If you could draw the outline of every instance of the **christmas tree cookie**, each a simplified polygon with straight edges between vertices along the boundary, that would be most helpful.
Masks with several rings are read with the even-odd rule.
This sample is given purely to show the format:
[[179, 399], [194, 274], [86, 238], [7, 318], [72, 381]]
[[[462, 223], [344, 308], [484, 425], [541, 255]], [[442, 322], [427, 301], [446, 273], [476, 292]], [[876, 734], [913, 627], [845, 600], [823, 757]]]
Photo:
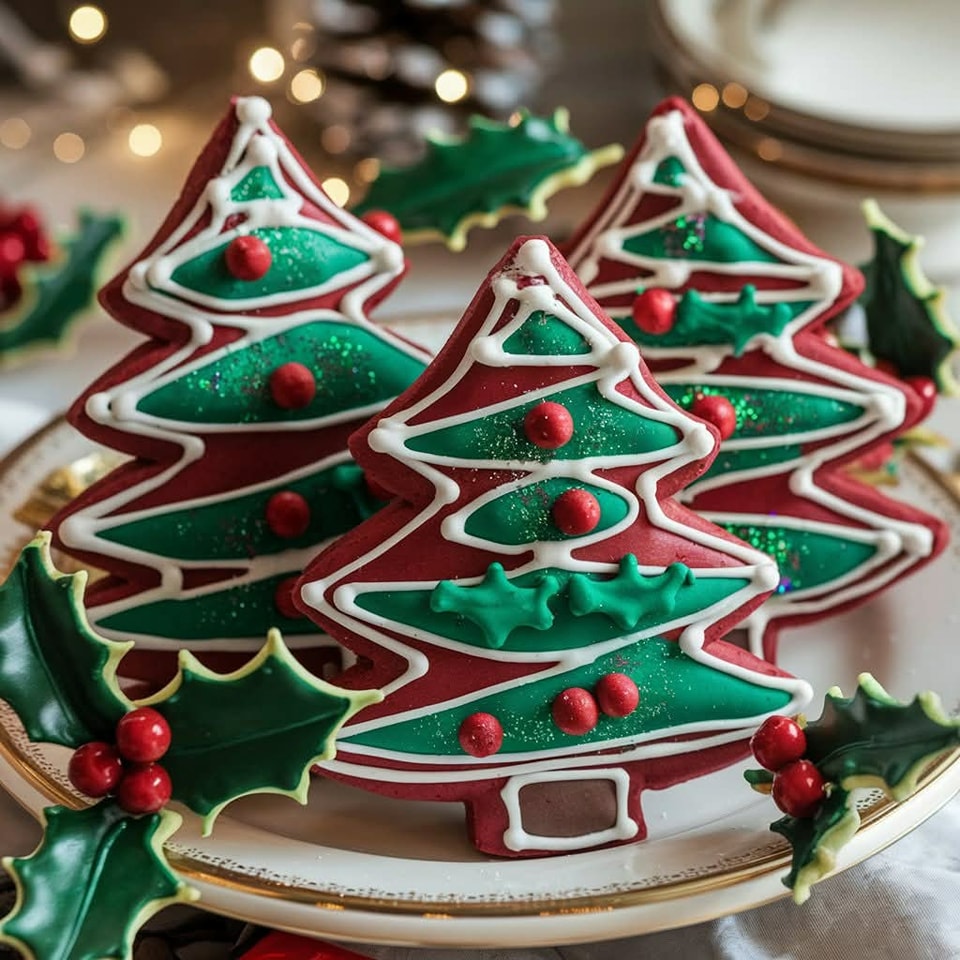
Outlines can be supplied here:
[[842, 467], [879, 449], [927, 415], [932, 395], [869, 367], [832, 343], [823, 325], [852, 302], [863, 287], [859, 272], [826, 256], [766, 202], [745, 179], [692, 108], [676, 98], [658, 107], [611, 189], [568, 246], [568, 259], [590, 292], [640, 347], [663, 389], [683, 408], [717, 425], [724, 440], [710, 469], [684, 492], [683, 499], [704, 516], [773, 557], [781, 570], [776, 595], [746, 621], [753, 651], [772, 658], [779, 628], [834, 613], [864, 600], [932, 559], [944, 546], [947, 530], [938, 519], [890, 498], [851, 477]]
[[87, 436], [134, 458], [85, 492], [54, 519], [59, 548], [110, 575], [88, 591], [90, 621], [107, 637], [137, 640], [143, 672], [154, 670], [156, 650], [256, 651], [269, 627], [281, 627], [293, 648], [329, 641], [289, 603], [292, 580], [320, 547], [383, 505], [347, 452], [347, 436], [413, 380], [424, 367], [424, 352], [367, 319], [367, 312], [390, 292], [406, 269], [392, 218], [379, 214], [366, 223], [336, 207], [271, 120], [269, 104], [257, 97], [236, 100], [194, 166], [182, 195], [148, 247], [102, 291], [101, 302], [116, 319], [150, 338], [89, 387], [69, 412], [69, 420]]
[[680, 506], [671, 496], [704, 472], [716, 449], [717, 432], [675, 406], [652, 381], [634, 344], [603, 315], [548, 240], [519, 239], [485, 282], [440, 354], [420, 379], [350, 440], [360, 467], [397, 499], [320, 555], [306, 570], [298, 597], [304, 611], [359, 657], [338, 684], [382, 688], [387, 698], [341, 732], [338, 757], [323, 772], [388, 796], [463, 801], [475, 845], [487, 852], [511, 856], [557, 853], [637, 840], [645, 835], [640, 795], [714, 770], [742, 754], [743, 741], [764, 716], [804, 702], [809, 687], [720, 637], [776, 587], [777, 571], [770, 559]]
[[91, 303], [96, 285], [96, 274], [105, 251], [119, 235], [121, 227], [118, 218], [97, 216], [86, 210], [79, 213], [77, 230], [56, 244], [51, 242], [36, 212], [28, 207], [0, 208], [0, 365], [9, 365], [37, 348], [54, 347], [62, 341], [72, 323]]

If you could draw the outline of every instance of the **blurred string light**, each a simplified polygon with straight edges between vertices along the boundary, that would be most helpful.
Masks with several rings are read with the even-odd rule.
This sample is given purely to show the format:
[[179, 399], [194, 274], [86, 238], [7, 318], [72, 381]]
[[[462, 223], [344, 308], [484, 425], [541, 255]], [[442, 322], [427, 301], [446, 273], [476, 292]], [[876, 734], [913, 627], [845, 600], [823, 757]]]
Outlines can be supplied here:
[[346, 126], [341, 124], [331, 124], [324, 129], [320, 138], [321, 144], [326, 151], [331, 154], [340, 154], [346, 151], [349, 147], [352, 141], [352, 137], [350, 129]]
[[350, 188], [346, 181], [339, 177], [331, 177], [322, 181], [322, 188], [334, 203], [343, 208], [350, 198]]
[[254, 51], [249, 58], [248, 65], [249, 71], [253, 78], [262, 83], [272, 83], [281, 78], [285, 70], [285, 61], [280, 51], [272, 47], [261, 47]]
[[380, 170], [380, 161], [374, 157], [368, 157], [357, 162], [354, 169], [354, 175], [357, 181], [361, 183], [371, 183], [378, 177]]
[[78, 134], [69, 131], [58, 134], [53, 143], [53, 152], [56, 158], [64, 163], [75, 163], [83, 157], [85, 150], [85, 144], [83, 140]]
[[0, 123], [0, 144], [9, 149], [18, 150], [26, 146], [31, 138], [32, 132], [28, 124], [22, 117], [11, 117]]
[[140, 157], [150, 157], [154, 155], [160, 150], [163, 141], [161, 131], [151, 123], [141, 123], [134, 126], [130, 131], [128, 137], [128, 144], [132, 153]]
[[290, 81], [290, 96], [296, 103], [307, 103], [315, 101], [324, 93], [324, 80], [316, 70], [310, 69], [304, 69], [297, 72]]
[[716, 87], [709, 83], [701, 83], [694, 88], [691, 94], [691, 100], [696, 109], [702, 112], [711, 112], [716, 109], [720, 102], [720, 94]]
[[105, 14], [99, 7], [91, 5], [83, 5], [76, 8], [71, 12], [68, 23], [68, 28], [71, 36], [77, 43], [90, 44], [99, 41], [106, 33], [108, 21]]
[[452, 68], [445, 70], [437, 76], [434, 86], [437, 95], [444, 103], [455, 103], [465, 98], [469, 90], [469, 82], [467, 76], [460, 71]]

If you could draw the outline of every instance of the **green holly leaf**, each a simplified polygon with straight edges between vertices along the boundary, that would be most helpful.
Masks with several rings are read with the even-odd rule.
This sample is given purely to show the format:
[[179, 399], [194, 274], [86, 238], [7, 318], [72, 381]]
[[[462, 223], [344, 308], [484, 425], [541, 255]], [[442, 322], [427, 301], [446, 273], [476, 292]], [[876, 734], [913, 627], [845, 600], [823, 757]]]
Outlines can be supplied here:
[[872, 261], [862, 267], [868, 283], [859, 301], [866, 312], [868, 347], [874, 358], [891, 363], [901, 377], [920, 376], [933, 378], [942, 394], [956, 395], [960, 390], [951, 373], [950, 360], [960, 341], [960, 335], [946, 311], [946, 290], [931, 284], [920, 266], [919, 256], [922, 240], [903, 231], [885, 216], [874, 200], [864, 202], [863, 211], [875, 242]]
[[910, 703], [902, 703], [891, 697], [870, 674], [861, 674], [855, 695], [846, 699], [836, 687], [827, 692], [822, 717], [804, 727], [807, 740], [806, 758], [814, 762], [826, 780], [849, 790], [859, 787], [878, 787], [896, 801], [904, 800], [916, 790], [918, 778], [931, 761], [960, 745], [960, 720], [946, 715], [936, 694], [929, 692], [918, 694]]
[[571, 612], [578, 617], [596, 612], [604, 614], [624, 630], [631, 630], [644, 618], [654, 615], [666, 620], [674, 609], [681, 589], [694, 583], [695, 575], [685, 564], [677, 562], [670, 565], [662, 573], [648, 576], [640, 572], [636, 556], [627, 553], [621, 560], [617, 575], [607, 580], [597, 580], [577, 573], [570, 579], [569, 598]]
[[803, 819], [786, 816], [771, 824], [770, 829], [784, 837], [790, 844], [793, 852], [790, 872], [783, 880], [784, 885], [791, 889], [794, 901], [800, 905], [809, 898], [811, 886], [833, 872], [838, 851], [851, 840], [859, 828], [860, 818], [849, 791], [835, 787], [824, 800], [815, 816]]
[[[806, 747], [804, 758], [814, 763], [827, 784], [827, 796], [814, 817], [798, 819], [787, 815], [771, 825], [771, 829], [788, 839], [793, 851], [791, 870], [784, 880], [798, 904], [808, 899], [810, 887], [832, 871], [838, 851], [854, 836], [861, 822], [851, 792], [858, 788], [878, 788], [895, 801], [903, 801], [917, 789], [919, 777], [932, 761], [960, 746], [960, 719], [947, 716], [936, 694], [923, 692], [907, 703], [895, 700], [869, 673], [860, 675], [855, 696], [845, 699], [837, 687], [827, 692], [821, 717], [805, 725]], [[744, 777], [755, 790], [768, 793], [774, 776], [767, 771], [747, 770]]]
[[388, 211], [399, 220], [406, 241], [441, 238], [451, 250], [463, 250], [468, 232], [475, 225], [494, 227], [507, 213], [520, 212], [537, 222], [547, 215], [546, 200], [563, 187], [585, 184], [599, 168], [619, 161], [624, 151], [616, 144], [591, 152], [579, 141], [569, 135], [569, 114], [560, 107], [551, 118], [541, 118], [522, 111], [517, 122], [502, 124], [477, 116], [470, 118], [468, 134], [461, 138], [430, 138], [424, 159], [410, 168], [383, 170], [355, 212], [359, 215], [378, 208]]
[[106, 249], [120, 235], [122, 224], [118, 218], [97, 216], [88, 211], [79, 213], [78, 231], [60, 243], [61, 256], [47, 263], [24, 265], [19, 274], [23, 289], [21, 298], [10, 313], [0, 314], [0, 357], [5, 362], [25, 347], [55, 345], [62, 340], [71, 322], [90, 305], [97, 285], [98, 266]]
[[0, 923], [0, 939], [34, 960], [120, 960], [131, 957], [135, 933], [155, 912], [172, 903], [197, 900], [199, 893], [178, 879], [169, 866], [162, 851], [163, 842], [181, 825], [180, 815], [167, 811], [144, 817], [129, 816], [111, 801], [105, 801], [80, 811], [56, 806], [44, 811], [44, 835], [38, 848], [28, 857], [2, 860], [16, 884], [17, 896], [13, 909]]
[[489, 647], [496, 649], [503, 647], [510, 633], [521, 625], [540, 630], [550, 629], [555, 619], [547, 603], [559, 591], [559, 584], [556, 577], [545, 575], [532, 587], [519, 586], [510, 582], [501, 563], [491, 563], [480, 584], [460, 585], [452, 581], [440, 581], [431, 593], [430, 606], [434, 612], [457, 614], [474, 623], [482, 632]]
[[92, 740], [111, 740], [116, 722], [131, 706], [116, 682], [117, 664], [133, 643], [118, 643], [100, 637], [88, 624], [83, 605], [86, 572], [65, 575], [55, 570], [50, 557], [50, 533], [42, 532], [24, 548], [8, 579], [0, 587], [0, 698], [12, 705], [32, 741], [54, 743], [74, 748]]
[[225, 675], [209, 670], [187, 651], [180, 652], [178, 675], [159, 693], [139, 705], [151, 705], [165, 716], [173, 734], [170, 748], [161, 761], [172, 780], [173, 798], [203, 817], [204, 835], [208, 835], [217, 816], [230, 801], [251, 793], [279, 793], [306, 803], [311, 766], [335, 756], [335, 738], [342, 724], [363, 707], [383, 699], [379, 690], [343, 690], [317, 678], [302, 667], [285, 646], [278, 631], [272, 629], [262, 650], [242, 668]]

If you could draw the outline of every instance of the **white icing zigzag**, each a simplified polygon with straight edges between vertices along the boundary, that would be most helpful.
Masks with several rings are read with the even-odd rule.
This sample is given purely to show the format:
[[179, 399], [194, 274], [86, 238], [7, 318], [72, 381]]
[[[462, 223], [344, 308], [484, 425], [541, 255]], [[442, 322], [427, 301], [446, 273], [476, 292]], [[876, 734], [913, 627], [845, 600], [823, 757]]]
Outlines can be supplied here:
[[[712, 522], [791, 526], [870, 544], [876, 549], [869, 561], [842, 577], [814, 587], [776, 595], [760, 607], [747, 622], [753, 652], [761, 655], [765, 632], [777, 618], [823, 612], [873, 592], [898, 578], [932, 553], [935, 538], [924, 525], [893, 519], [835, 496], [818, 485], [815, 475], [822, 467], [905, 425], [905, 396], [893, 386], [806, 357], [796, 350], [794, 336], [830, 308], [841, 292], [842, 272], [838, 264], [786, 246], [743, 217], [735, 206], [736, 197], [710, 180], [686, 136], [684, 113], [674, 110], [649, 120], [645, 145], [613, 198], [580, 239], [568, 260], [598, 301], [637, 291], [638, 285], [679, 290], [689, 282], [694, 271], [735, 277], [800, 281], [795, 288], [776, 290], [757, 285], [757, 304], [812, 302], [786, 325], [780, 337], [760, 332], [746, 346], [763, 351], [774, 361], [803, 375], [803, 382], [713, 373], [733, 354], [730, 346], [643, 347], [648, 357], [686, 360], [684, 366], [657, 373], [658, 382], [732, 387], [784, 389], [859, 405], [864, 413], [853, 421], [778, 437], [732, 438], [724, 442], [724, 450], [735, 451], [782, 445], [830, 441], [797, 459], [713, 476], [684, 491], [687, 501], [713, 488], [736, 487], [730, 501], [750, 505], [749, 483], [761, 477], [790, 472], [789, 488], [796, 497], [824, 507], [849, 520], [850, 524], [813, 524], [805, 520], [752, 514], [748, 510], [703, 512]], [[751, 261], [721, 263], [695, 259], [664, 259], [627, 252], [622, 245], [630, 237], [648, 233], [686, 214], [705, 212], [731, 225], [783, 262]], [[627, 223], [645, 194], [677, 198], [679, 205], [643, 222]], [[685, 170], [676, 186], [654, 182], [658, 164], [670, 157], [678, 158]], [[598, 282], [603, 260], [637, 266], [637, 276], [610, 282]], [[702, 292], [705, 301], [735, 302], [740, 292]], [[630, 309], [609, 307], [613, 316], [626, 316]]]
[[[262, 98], [238, 99], [235, 109], [239, 126], [220, 174], [211, 180], [184, 221], [153, 254], [130, 269], [122, 295], [132, 305], [178, 321], [190, 330], [185, 344], [155, 366], [87, 400], [86, 412], [95, 423], [152, 440], [173, 442], [183, 453], [160, 473], [63, 519], [58, 532], [65, 547], [122, 561], [154, 569], [161, 580], [157, 587], [89, 610], [90, 621], [106, 636], [119, 636], [99, 623], [112, 615], [154, 601], [199, 597], [257, 582], [284, 572], [298, 572], [322, 545], [265, 556], [209, 561], [172, 558], [104, 539], [103, 534], [119, 524], [224, 500], [224, 496], [198, 498], [116, 516], [125, 507], [168, 483], [185, 468], [205, 456], [204, 434], [305, 431], [368, 417], [381, 407], [377, 404], [310, 419], [244, 424], [211, 424], [166, 419], [137, 410], [142, 398], [221, 358], [309, 322], [332, 320], [364, 329], [401, 352], [426, 362], [423, 353], [367, 319], [363, 306], [404, 271], [401, 247], [337, 206], [320, 190], [270, 124], [270, 106]], [[313, 288], [226, 302], [179, 286], [172, 278], [175, 268], [203, 251], [261, 226], [305, 226], [365, 253], [369, 259]], [[283, 197], [245, 202], [231, 200], [231, 191], [256, 167], [268, 167]], [[278, 316], [252, 315], [247, 311], [305, 300], [355, 284], [339, 301], [340, 310], [303, 310]], [[350, 460], [346, 450], [260, 484], [237, 488], [228, 495], [232, 498], [290, 482]], [[184, 570], [204, 568], [236, 570], [236, 577], [184, 590]], [[260, 635], [239, 640], [213, 637], [195, 643], [205, 649], [257, 649], [263, 643]], [[165, 635], [159, 622], [155, 633], [122, 637], [136, 639], [144, 648], [180, 648], [185, 642]], [[197, 359], [194, 352], [210, 342], [217, 327], [241, 331], [240, 338]], [[333, 226], [300, 214], [304, 197], [330, 217]], [[331, 642], [320, 634], [290, 638], [290, 647]], [[241, 213], [247, 218], [233, 229], [223, 230], [230, 216]], [[210, 224], [185, 240], [208, 213]]]

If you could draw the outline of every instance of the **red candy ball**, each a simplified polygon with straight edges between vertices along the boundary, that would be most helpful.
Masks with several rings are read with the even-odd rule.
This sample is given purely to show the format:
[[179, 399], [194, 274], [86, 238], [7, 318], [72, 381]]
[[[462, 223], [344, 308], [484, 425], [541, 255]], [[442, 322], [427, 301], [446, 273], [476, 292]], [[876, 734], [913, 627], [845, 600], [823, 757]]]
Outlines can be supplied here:
[[123, 768], [121, 758], [113, 746], [104, 742], [92, 742], [81, 745], [71, 756], [68, 766], [68, 778], [75, 788], [87, 796], [96, 798], [105, 796], [114, 791], [121, 779]]
[[231, 275], [240, 280], [253, 281], [262, 278], [270, 269], [272, 262], [272, 255], [270, 249], [261, 238], [251, 235], [243, 235], [234, 238], [227, 247], [225, 253], [225, 260], [227, 268]]
[[313, 372], [303, 364], [295, 362], [287, 362], [276, 368], [270, 375], [269, 386], [271, 397], [276, 405], [284, 409], [302, 409], [311, 403], [316, 393], [316, 381]]
[[14, 274], [26, 258], [26, 250], [24, 242], [18, 233], [11, 232], [0, 233], [0, 274], [9, 275]]
[[923, 403], [923, 416], [924, 418], [931, 413], [936, 402], [938, 391], [936, 383], [930, 378], [922, 376], [913, 376], [905, 378], [905, 382], [918, 394]]
[[127, 812], [135, 815], [155, 813], [162, 809], [171, 799], [172, 785], [169, 775], [163, 767], [155, 763], [147, 763], [135, 767], [126, 772], [120, 782], [117, 792], [117, 801], [120, 807]]
[[302, 495], [292, 491], [281, 491], [271, 496], [268, 501], [265, 512], [266, 522], [272, 532], [281, 537], [288, 539], [298, 537], [305, 533], [310, 523], [310, 506]]
[[597, 724], [599, 717], [597, 702], [588, 690], [577, 687], [565, 689], [552, 702], [552, 715], [555, 725], [562, 731], [570, 735], [581, 736], [591, 731]]
[[386, 211], [378, 210], [373, 210], [361, 216], [362, 221], [388, 239], [396, 243], [402, 243], [402, 229], [396, 218]]
[[825, 781], [815, 765], [810, 760], [798, 760], [784, 767], [774, 775], [772, 793], [773, 799], [780, 810], [789, 815], [798, 818], [806, 818], [814, 816], [825, 796]]
[[758, 763], [766, 769], [775, 772], [787, 765], [803, 757], [806, 750], [806, 739], [804, 731], [796, 721], [789, 717], [781, 715], [776, 715], [767, 718], [756, 731], [750, 741], [751, 750]]
[[303, 616], [294, 603], [294, 590], [299, 579], [298, 575], [283, 579], [277, 586], [274, 595], [274, 605], [277, 611], [284, 617], [290, 619], [297, 619]]
[[151, 762], [159, 759], [167, 752], [171, 741], [171, 730], [165, 718], [155, 709], [148, 707], [142, 707], [133, 710], [123, 716], [117, 724], [116, 731], [117, 750], [125, 760], [141, 763]]
[[652, 335], [662, 335], [670, 331], [674, 324], [676, 308], [676, 304], [671, 293], [663, 288], [651, 288], [644, 291], [637, 296], [632, 305], [632, 317], [637, 326], [643, 331]]
[[628, 716], [637, 708], [640, 698], [636, 683], [628, 675], [621, 673], [610, 673], [603, 676], [598, 680], [594, 692], [601, 711], [608, 716], [620, 718]]
[[525, 435], [530, 442], [541, 448], [551, 450], [564, 446], [573, 437], [574, 427], [572, 416], [567, 408], [556, 402], [546, 401], [532, 408], [525, 416], [523, 426]]
[[601, 509], [597, 498], [588, 491], [581, 488], [575, 488], [563, 492], [554, 502], [551, 509], [552, 519], [557, 528], [565, 534], [571, 536], [587, 534], [596, 528], [601, 518]]
[[722, 439], [727, 439], [735, 432], [737, 425], [737, 415], [732, 403], [725, 397], [717, 395], [700, 395], [695, 400], [690, 411], [696, 416], [710, 423], [716, 427]]
[[479, 712], [470, 715], [463, 720], [459, 728], [458, 735], [459, 742], [464, 752], [475, 757], [485, 757], [490, 756], [498, 752], [502, 745], [504, 733], [500, 722], [494, 715], [487, 713]]

